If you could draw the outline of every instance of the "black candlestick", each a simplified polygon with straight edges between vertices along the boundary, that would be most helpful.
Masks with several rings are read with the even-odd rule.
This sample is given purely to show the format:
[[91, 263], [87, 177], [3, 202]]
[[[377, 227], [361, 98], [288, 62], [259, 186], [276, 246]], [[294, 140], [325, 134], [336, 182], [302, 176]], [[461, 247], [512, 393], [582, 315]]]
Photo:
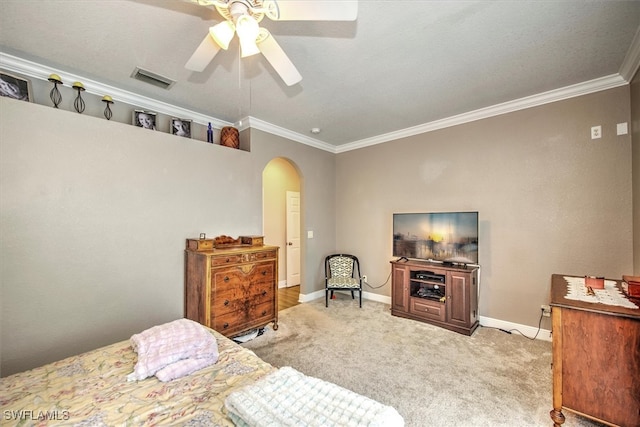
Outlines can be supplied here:
[[54, 108], [58, 108], [58, 105], [62, 102], [62, 97], [57, 87], [58, 84], [63, 84], [61, 77], [56, 74], [51, 74], [48, 79], [48, 80], [54, 84], [54, 86], [50, 92], [50, 98], [54, 104]]
[[76, 91], [77, 89], [78, 94], [74, 102], [74, 106], [75, 110], [79, 113], [83, 112], [85, 108], [85, 103], [81, 96], [81, 92], [85, 90], [84, 85], [80, 82], [74, 82], [73, 87]]

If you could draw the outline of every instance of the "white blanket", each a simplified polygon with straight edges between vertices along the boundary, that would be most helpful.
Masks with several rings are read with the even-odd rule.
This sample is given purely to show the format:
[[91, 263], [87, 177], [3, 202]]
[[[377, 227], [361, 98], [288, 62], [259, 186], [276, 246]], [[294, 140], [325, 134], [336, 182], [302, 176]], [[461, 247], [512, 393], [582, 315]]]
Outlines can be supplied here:
[[404, 426], [404, 420], [395, 409], [329, 382], [307, 376], [290, 367], [283, 367], [261, 379], [255, 383], [232, 393], [226, 399], [225, 404], [229, 416], [237, 426], [271, 426], [314, 426], [321, 427], [371, 426], [400, 427]]

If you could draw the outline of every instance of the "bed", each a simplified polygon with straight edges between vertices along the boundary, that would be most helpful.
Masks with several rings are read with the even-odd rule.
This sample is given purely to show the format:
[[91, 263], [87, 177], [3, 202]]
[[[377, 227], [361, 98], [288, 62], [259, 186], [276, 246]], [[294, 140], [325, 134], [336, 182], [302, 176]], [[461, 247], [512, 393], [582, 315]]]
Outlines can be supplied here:
[[[307, 394], [324, 393], [319, 400], [331, 403], [333, 397], [326, 394], [334, 393], [337, 386], [306, 376], [288, 368], [277, 369], [246, 349], [215, 331], [198, 324], [217, 345], [215, 363], [191, 373], [174, 379], [152, 374], [142, 380], [148, 373], [141, 374], [139, 378], [131, 378], [140, 368], [143, 353], [134, 336], [130, 339], [0, 379], [0, 405], [2, 409], [0, 426], [148, 426], [163, 425], [208, 426], [260, 425], [260, 412], [276, 413], [268, 406], [275, 400], [268, 396], [270, 390], [281, 396], [292, 395], [284, 401], [297, 402], [301, 387], [307, 387]], [[337, 405], [329, 405], [331, 411], [340, 410], [336, 419], [350, 418], [349, 425], [403, 425], [402, 417], [392, 408], [342, 389], [352, 403], [345, 411]], [[309, 408], [296, 403], [291, 407], [283, 407], [280, 401], [278, 409], [283, 420], [298, 420], [309, 416]], [[232, 410], [258, 417], [258, 422], [244, 422], [229, 412], [229, 396], [237, 398]], [[296, 389], [290, 387], [292, 375], [297, 375]], [[362, 421], [362, 411], [368, 412], [366, 424]], [[247, 403], [247, 408], [237, 407], [238, 403]], [[302, 425], [296, 421], [286, 425]], [[346, 395], [337, 394], [342, 401]], [[315, 399], [310, 404], [317, 406]]]
[[26, 425], [45, 426], [49, 425], [92, 426], [141, 425], [234, 426], [224, 411], [224, 401], [232, 391], [253, 383], [276, 369], [251, 352], [213, 330], [207, 329], [217, 342], [219, 356], [217, 362], [194, 373], [168, 382], [163, 382], [154, 376], [140, 381], [127, 381], [127, 377], [134, 371], [138, 356], [129, 339], [4, 378], [0, 382], [0, 405], [2, 409], [2, 425]]

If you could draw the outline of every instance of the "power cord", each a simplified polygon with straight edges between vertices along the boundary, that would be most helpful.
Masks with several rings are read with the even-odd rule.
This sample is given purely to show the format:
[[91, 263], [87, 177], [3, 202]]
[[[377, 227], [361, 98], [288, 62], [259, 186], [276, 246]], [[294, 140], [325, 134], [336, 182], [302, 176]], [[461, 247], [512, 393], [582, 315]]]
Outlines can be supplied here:
[[530, 337], [526, 335], [517, 329], [512, 329], [508, 330], [500, 328], [492, 327], [481, 325], [484, 328], [495, 329], [508, 334], [513, 334], [511, 333], [516, 332], [526, 338], [530, 340], [535, 340], [537, 337], [541, 329], [541, 322], [544, 315], [544, 309], [541, 309], [541, 312], [538, 325], [538, 329], [534, 337]]
[[372, 289], [376, 289], [380, 288], [384, 286], [388, 283], [391, 276], [391, 272], [390, 271], [389, 275], [384, 283], [379, 286], [373, 286], [368, 283], [367, 282], [363, 280], [363, 283], [368, 286], [368, 287]]

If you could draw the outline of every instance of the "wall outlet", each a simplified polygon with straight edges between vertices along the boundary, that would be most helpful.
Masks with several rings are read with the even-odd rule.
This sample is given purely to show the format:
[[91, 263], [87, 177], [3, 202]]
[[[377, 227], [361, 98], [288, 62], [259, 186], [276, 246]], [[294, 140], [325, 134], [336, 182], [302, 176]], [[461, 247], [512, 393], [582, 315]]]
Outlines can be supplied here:
[[362, 279], [365, 283], [367, 280], [367, 276], [366, 275], [362, 275]]
[[591, 139], [600, 139], [602, 135], [602, 129], [601, 125], [597, 125], [599, 126], [595, 126], [591, 127]]
[[542, 313], [544, 317], [550, 317], [551, 315], [551, 307], [548, 305], [541, 305]]

